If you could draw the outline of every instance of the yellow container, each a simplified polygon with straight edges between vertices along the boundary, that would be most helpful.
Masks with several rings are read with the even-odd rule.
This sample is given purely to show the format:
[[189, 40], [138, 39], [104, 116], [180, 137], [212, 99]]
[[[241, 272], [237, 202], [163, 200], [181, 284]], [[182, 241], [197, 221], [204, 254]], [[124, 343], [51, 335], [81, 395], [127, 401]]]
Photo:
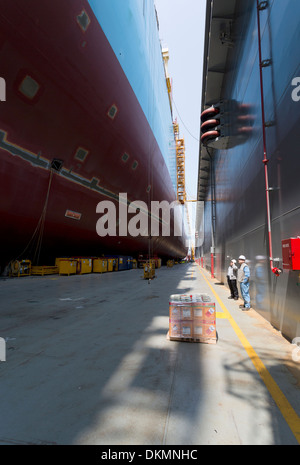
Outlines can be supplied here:
[[90, 258], [79, 258], [77, 259], [79, 264], [78, 267], [78, 274], [84, 274], [91, 273], [92, 271], [92, 259]]
[[151, 260], [150, 263], [146, 263], [143, 265], [144, 271], [144, 279], [153, 279], [155, 276], [155, 267], [152, 262]]
[[161, 261], [160, 257], [157, 261], [157, 267], [160, 268], [161, 266], [162, 259]]
[[107, 262], [107, 271], [110, 272], [114, 271], [114, 265], [115, 267], [114, 260], [116, 259], [111, 258], [103, 257]]
[[174, 263], [174, 261], [172, 260], [168, 260], [167, 263], [167, 267], [173, 267]]
[[108, 271], [108, 260], [106, 259], [94, 259], [93, 262], [93, 272], [96, 273], [103, 273]]
[[108, 272], [112, 272], [113, 270], [113, 259], [107, 259], [107, 270]]
[[137, 269], [137, 260], [133, 259], [132, 262], [132, 267], [133, 269]]
[[59, 259], [59, 274], [62, 275], [67, 275], [76, 274], [77, 272], [77, 267], [78, 261], [73, 259]]

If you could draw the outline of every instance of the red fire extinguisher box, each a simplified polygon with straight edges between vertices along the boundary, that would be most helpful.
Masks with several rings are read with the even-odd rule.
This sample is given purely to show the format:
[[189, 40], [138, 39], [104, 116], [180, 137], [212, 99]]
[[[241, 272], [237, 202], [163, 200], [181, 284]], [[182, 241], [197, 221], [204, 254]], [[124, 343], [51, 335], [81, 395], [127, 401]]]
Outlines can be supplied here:
[[283, 265], [283, 269], [288, 270], [300, 270], [300, 237], [296, 237], [298, 238], [291, 238], [283, 240], [282, 241], [282, 251]]

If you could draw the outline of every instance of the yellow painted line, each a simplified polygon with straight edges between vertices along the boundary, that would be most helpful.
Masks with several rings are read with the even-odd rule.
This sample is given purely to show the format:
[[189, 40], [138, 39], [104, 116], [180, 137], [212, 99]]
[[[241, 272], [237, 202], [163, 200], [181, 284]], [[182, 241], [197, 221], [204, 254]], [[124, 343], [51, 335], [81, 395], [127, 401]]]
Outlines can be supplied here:
[[248, 355], [274, 400], [287, 423], [299, 444], [300, 444], [300, 419], [295, 411], [273, 378], [251, 345], [238, 325], [235, 321], [226, 307], [201, 270], [198, 264], [200, 273], [212, 291], [225, 314], [229, 320], [235, 332], [246, 351]]
[[193, 267], [192, 272], [191, 278], [193, 278], [194, 274], [194, 269]]
[[231, 319], [223, 312], [216, 312], [216, 318], [219, 319]]
[[[227, 315], [223, 312], [216, 312], [216, 318], [219, 319], [227, 319], [229, 318], [228, 315]], [[192, 270], [191, 278], [193, 278], [194, 274], [194, 267]]]

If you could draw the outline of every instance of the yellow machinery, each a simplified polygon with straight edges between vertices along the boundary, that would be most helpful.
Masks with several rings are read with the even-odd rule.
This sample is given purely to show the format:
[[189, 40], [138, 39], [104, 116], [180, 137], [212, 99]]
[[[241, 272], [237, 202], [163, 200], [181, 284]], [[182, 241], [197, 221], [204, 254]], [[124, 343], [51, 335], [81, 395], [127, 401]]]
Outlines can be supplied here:
[[[104, 273], [108, 271], [108, 260], [106, 259], [100, 258], [98, 259], [94, 259], [93, 262], [93, 272], [96, 273]], [[111, 264], [111, 269], [112, 267], [112, 262]], [[112, 270], [113, 269], [109, 270], [112, 271]]]
[[168, 260], [167, 263], [167, 267], [171, 268], [171, 266], [172, 268], [174, 264], [174, 260]]
[[194, 247], [192, 247], [191, 254], [191, 259], [194, 260], [195, 260], [195, 251]]
[[144, 279], [153, 279], [155, 276], [155, 267], [151, 260], [150, 262], [143, 263], [145, 264], [143, 266], [144, 270]]
[[11, 262], [10, 261], [9, 272], [9, 276], [16, 277], [26, 276], [30, 276], [31, 272], [31, 261], [29, 260], [25, 260], [17, 261], [19, 260], [15, 260]]
[[152, 265], [152, 266], [155, 271], [156, 265], [156, 260], [154, 259], [150, 259], [149, 261]]

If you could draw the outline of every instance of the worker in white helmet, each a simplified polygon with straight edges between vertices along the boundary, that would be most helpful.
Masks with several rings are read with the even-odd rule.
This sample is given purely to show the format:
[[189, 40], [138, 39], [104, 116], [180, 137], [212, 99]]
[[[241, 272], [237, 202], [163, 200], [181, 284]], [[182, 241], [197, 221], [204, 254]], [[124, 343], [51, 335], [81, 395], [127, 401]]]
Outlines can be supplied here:
[[238, 300], [239, 294], [238, 295], [237, 280], [237, 270], [238, 270], [235, 259], [231, 259], [227, 272], [227, 280], [231, 295], [227, 298], [230, 299]]
[[244, 301], [244, 304], [239, 306], [241, 309], [246, 311], [250, 309], [251, 308], [250, 301], [249, 286], [250, 288], [250, 271], [249, 267], [246, 263], [246, 258], [244, 255], [240, 255], [238, 260], [240, 265], [239, 269], [238, 270], [238, 281], [240, 284], [240, 288], [242, 297]]

